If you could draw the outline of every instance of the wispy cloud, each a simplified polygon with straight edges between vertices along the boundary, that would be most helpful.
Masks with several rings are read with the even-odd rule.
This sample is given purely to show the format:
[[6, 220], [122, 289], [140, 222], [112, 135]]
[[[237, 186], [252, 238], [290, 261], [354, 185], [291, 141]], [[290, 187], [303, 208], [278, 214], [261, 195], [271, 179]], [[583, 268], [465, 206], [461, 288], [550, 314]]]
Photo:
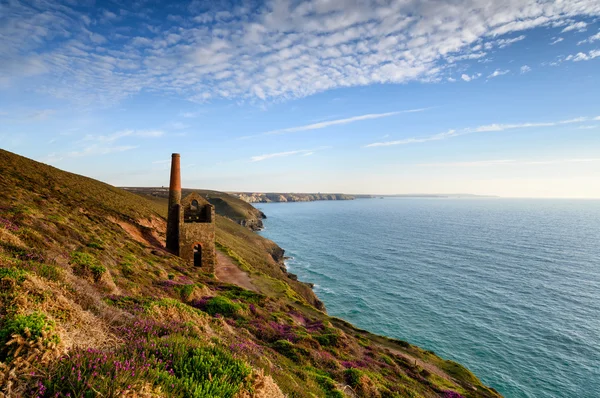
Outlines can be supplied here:
[[321, 147], [312, 149], [300, 150], [295, 150], [275, 153], [265, 154], [251, 157], [251, 162], [256, 162], [263, 161], [269, 159], [282, 157], [286, 157], [296, 155], [309, 156], [314, 154], [315, 152], [331, 148], [332, 147]]
[[412, 113], [425, 111], [427, 108], [421, 108], [419, 109], [415, 109], [398, 111], [375, 114], [368, 114], [346, 118], [315, 123], [306, 125], [275, 130], [269, 131], [262, 134], [264, 135], [268, 135], [292, 133], [306, 131], [321, 129], [333, 126], [349, 124], [360, 121], [384, 118], [394, 116], [405, 113]]
[[562, 33], [576, 30], [577, 31], [584, 31], [586, 28], [588, 24], [585, 22], [581, 21], [569, 25], [562, 30]]
[[563, 41], [564, 41], [564, 38], [560, 37], [559, 37], [555, 39], [551, 42], [550, 41], [550, 45], [554, 45]]
[[84, 137], [84, 141], [96, 141], [103, 142], [107, 143], [114, 142], [123, 138], [129, 137], [148, 138], [155, 138], [164, 136], [164, 132], [160, 130], [123, 130], [107, 135], [88, 135]]
[[530, 72], [533, 69], [527, 65], [522, 65], [520, 69], [520, 73], [523, 74]]
[[385, 142], [376, 142], [364, 146], [366, 147], [380, 147], [411, 144], [442, 140], [468, 134], [487, 132], [499, 132], [507, 130], [522, 129], [541, 127], [549, 127], [570, 124], [580, 123], [591, 120], [593, 118], [585, 117], [576, 118], [552, 122], [533, 122], [509, 124], [493, 124], [483, 125], [472, 128], [467, 128], [460, 130], [451, 130], [433, 135], [424, 137], [417, 137]]
[[585, 163], [600, 162], [600, 158], [568, 158], [564, 159], [552, 159], [530, 160], [501, 159], [499, 160], [486, 160], [476, 161], [454, 162], [428, 163], [417, 164], [417, 166], [434, 167], [480, 167], [504, 165], [512, 166], [515, 165], [552, 165], [557, 164], [580, 163]]
[[509, 73], [511, 71], [509, 70], [504, 70], [496, 69], [492, 74], [488, 75], [488, 78], [492, 78], [504, 75]]
[[138, 146], [110, 146], [94, 144], [83, 148], [79, 150], [61, 153], [54, 152], [41, 159], [42, 162], [53, 164], [68, 158], [77, 158], [93, 156], [104, 155], [132, 150], [138, 148]]
[[596, 34], [591, 36], [584, 40], [578, 42], [577, 45], [579, 45], [587, 43], [592, 43], [596, 41], [600, 41], [600, 32], [599, 32]]

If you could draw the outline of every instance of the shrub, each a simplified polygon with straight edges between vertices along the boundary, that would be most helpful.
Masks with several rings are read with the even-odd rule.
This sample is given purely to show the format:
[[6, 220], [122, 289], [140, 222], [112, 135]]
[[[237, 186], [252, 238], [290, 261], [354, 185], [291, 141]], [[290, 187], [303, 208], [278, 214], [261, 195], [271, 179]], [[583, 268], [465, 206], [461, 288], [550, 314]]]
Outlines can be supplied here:
[[344, 372], [344, 377], [346, 381], [346, 383], [352, 387], [352, 388], [356, 388], [360, 383], [360, 379], [362, 375], [361, 371], [355, 368], [349, 368], [351, 369], [346, 369]]
[[107, 271], [105, 267], [101, 265], [97, 264], [99, 265], [92, 265], [90, 268], [94, 281], [97, 282], [101, 280], [103, 274]]
[[299, 360], [295, 345], [287, 340], [277, 340], [272, 346], [276, 351], [285, 356], [295, 361]]
[[95, 241], [94, 241], [87, 243], [87, 247], [100, 250], [105, 250], [104, 246], [99, 242]]
[[168, 274], [168, 279], [170, 280], [174, 280], [175, 276], [174, 274]]
[[337, 345], [339, 340], [339, 336], [336, 334], [330, 333], [332, 334], [314, 335], [313, 338], [317, 341], [318, 341], [321, 346], [335, 346]]
[[27, 315], [20, 314], [5, 320], [3, 327], [0, 330], [0, 347], [4, 347], [5, 343], [9, 341], [12, 335], [17, 334], [28, 338], [28, 340], [34, 340], [39, 337], [43, 337], [43, 333], [51, 333], [54, 328], [54, 322], [48, 319], [44, 314], [38, 312], [34, 312]]
[[336, 387], [334, 381], [330, 377], [321, 375], [316, 375], [315, 378], [317, 382], [324, 392], [327, 398], [344, 398], [344, 396]]
[[188, 301], [194, 292], [195, 288], [195, 285], [191, 284], [184, 284], [186, 285], [182, 285], [175, 290], [178, 290], [182, 301]]
[[16, 268], [12, 267], [14, 268], [0, 268], [0, 280], [5, 278], [9, 278], [14, 280], [18, 283], [22, 283], [25, 279], [27, 274], [24, 270]]
[[98, 282], [106, 271], [106, 268], [100, 264], [96, 258], [91, 254], [79, 251], [71, 253], [71, 263], [74, 269], [75, 273], [84, 276], [91, 274], [95, 282]]
[[240, 309], [240, 305], [232, 302], [231, 300], [225, 297], [220, 296], [216, 296], [205, 301], [205, 304], [199, 308], [204, 311], [213, 316], [217, 314], [222, 315], [220, 316], [230, 317], [236, 314], [236, 312]]

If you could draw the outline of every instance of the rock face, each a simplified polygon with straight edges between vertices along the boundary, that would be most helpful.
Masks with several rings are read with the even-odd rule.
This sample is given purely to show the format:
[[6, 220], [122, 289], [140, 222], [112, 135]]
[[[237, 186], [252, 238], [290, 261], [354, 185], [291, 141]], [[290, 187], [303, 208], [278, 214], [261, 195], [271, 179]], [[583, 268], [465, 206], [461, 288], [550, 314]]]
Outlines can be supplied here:
[[356, 198], [352, 195], [340, 194], [324, 194], [318, 193], [314, 194], [294, 193], [260, 193], [236, 192], [230, 194], [248, 203], [258, 203], [281, 202], [302, 202], [326, 200], [352, 200]]

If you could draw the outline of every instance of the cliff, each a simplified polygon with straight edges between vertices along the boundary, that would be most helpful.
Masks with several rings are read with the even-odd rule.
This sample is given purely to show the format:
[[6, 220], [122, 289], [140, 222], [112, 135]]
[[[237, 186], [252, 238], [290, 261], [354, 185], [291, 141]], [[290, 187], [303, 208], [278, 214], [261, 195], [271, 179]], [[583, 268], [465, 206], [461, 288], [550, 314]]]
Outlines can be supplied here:
[[248, 203], [258, 203], [281, 202], [305, 202], [310, 201], [333, 200], [352, 200], [356, 198], [352, 195], [340, 194], [324, 194], [318, 193], [314, 194], [306, 193], [260, 193], [238, 192], [231, 192], [230, 194]]
[[[164, 250], [165, 208], [161, 195], [137, 194], [61, 170], [0, 150], [0, 377], [0, 397], [237, 397], [499, 397], [464, 367], [408, 343], [372, 334], [319, 310], [320, 303], [307, 285], [293, 279], [281, 267], [282, 249], [234, 221], [229, 207], [220, 208], [227, 214], [217, 214], [218, 265], [214, 275], [186, 267], [184, 263]], [[206, 193], [229, 203], [237, 203], [222, 193]]]

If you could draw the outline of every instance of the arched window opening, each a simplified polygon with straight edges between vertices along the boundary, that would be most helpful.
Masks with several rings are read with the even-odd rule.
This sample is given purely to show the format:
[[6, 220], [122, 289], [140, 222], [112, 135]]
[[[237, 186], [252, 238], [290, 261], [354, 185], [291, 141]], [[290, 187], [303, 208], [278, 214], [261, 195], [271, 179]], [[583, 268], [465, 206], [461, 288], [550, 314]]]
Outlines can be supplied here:
[[191, 210], [196, 211], [198, 210], [199, 206], [199, 204], [197, 200], [193, 200], [191, 203]]
[[202, 248], [200, 244], [196, 244], [194, 247], [193, 251], [194, 257], [194, 266], [199, 267], [203, 266], [202, 265]]

